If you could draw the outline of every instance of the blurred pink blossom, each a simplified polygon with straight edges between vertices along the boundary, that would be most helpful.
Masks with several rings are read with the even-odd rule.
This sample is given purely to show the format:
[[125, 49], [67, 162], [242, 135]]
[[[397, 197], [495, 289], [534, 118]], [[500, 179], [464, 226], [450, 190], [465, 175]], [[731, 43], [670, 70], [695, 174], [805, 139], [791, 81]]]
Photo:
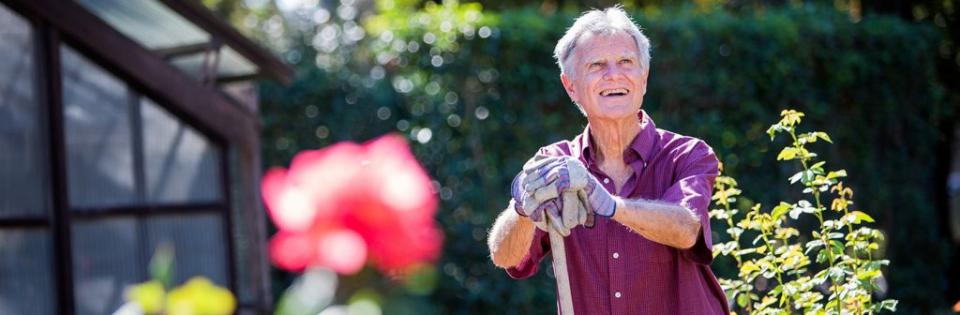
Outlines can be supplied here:
[[308, 267], [318, 266], [327, 267], [343, 274], [351, 274], [360, 270], [369, 258], [375, 266], [386, 272], [395, 272], [434, 261], [439, 254], [443, 237], [434, 220], [437, 202], [430, 179], [412, 154], [405, 139], [398, 135], [386, 135], [361, 145], [347, 142], [338, 143], [323, 149], [306, 151], [297, 154], [292, 161], [289, 169], [275, 168], [266, 171], [261, 185], [262, 193], [269, 215], [279, 230], [270, 243], [270, 254], [273, 261], [280, 268], [292, 271], [301, 271]]

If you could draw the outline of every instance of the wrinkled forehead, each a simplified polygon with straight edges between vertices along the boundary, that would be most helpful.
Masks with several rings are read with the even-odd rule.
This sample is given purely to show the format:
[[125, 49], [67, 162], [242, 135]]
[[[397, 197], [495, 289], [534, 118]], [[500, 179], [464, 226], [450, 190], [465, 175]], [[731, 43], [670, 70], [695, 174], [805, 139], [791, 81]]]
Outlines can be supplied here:
[[610, 30], [612, 31], [594, 32], [585, 32], [578, 38], [572, 55], [577, 59], [584, 60], [612, 57], [621, 57], [625, 56], [636, 57], [640, 56], [636, 41], [631, 35], [624, 31], [618, 30]]

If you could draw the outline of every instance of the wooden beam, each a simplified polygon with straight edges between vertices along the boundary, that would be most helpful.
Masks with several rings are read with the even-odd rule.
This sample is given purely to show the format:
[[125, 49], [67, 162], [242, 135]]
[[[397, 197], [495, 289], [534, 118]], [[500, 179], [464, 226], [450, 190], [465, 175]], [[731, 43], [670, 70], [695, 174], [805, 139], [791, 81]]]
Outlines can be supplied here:
[[155, 49], [151, 51], [164, 59], [169, 60], [180, 56], [196, 54], [206, 52], [206, 51], [219, 49], [219, 46], [211, 42], [203, 42], [197, 43], [165, 48]]
[[224, 84], [237, 82], [254, 80], [261, 77], [261, 74], [252, 73], [250, 74], [237, 75], [229, 76], [216, 77], [216, 82], [219, 84]]
[[51, 226], [49, 218], [39, 217], [41, 218], [26, 216], [28, 217], [6, 217], [0, 218], [0, 229], [9, 228], [45, 228]]
[[54, 264], [57, 287], [57, 314], [75, 315], [73, 260], [72, 252], [71, 213], [69, 209], [69, 195], [67, 179], [67, 157], [64, 121], [61, 55], [59, 48], [61, 42], [60, 33], [52, 29], [47, 22], [34, 23], [38, 27], [37, 46], [37, 63], [41, 68], [39, 81], [43, 82], [40, 89], [42, 103], [46, 105], [48, 132], [47, 136], [50, 168], [48, 175], [50, 180], [52, 235], [54, 250]]

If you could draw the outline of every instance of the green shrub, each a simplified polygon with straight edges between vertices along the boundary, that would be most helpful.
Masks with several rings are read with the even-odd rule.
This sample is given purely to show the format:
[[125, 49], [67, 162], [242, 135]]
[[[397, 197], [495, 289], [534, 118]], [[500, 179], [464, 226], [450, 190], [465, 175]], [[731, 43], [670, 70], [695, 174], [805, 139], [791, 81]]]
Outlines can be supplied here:
[[[818, 141], [832, 142], [827, 133], [821, 131], [800, 133], [798, 128], [804, 114], [793, 110], [783, 110], [780, 121], [767, 130], [772, 142], [777, 134], [784, 133], [790, 136], [789, 144], [780, 151], [776, 159], [788, 162], [795, 161], [800, 170], [788, 179], [791, 184], [799, 184], [806, 198], [793, 203], [781, 202], [768, 211], [761, 210], [761, 204], [756, 204], [748, 210], [731, 207], [741, 193], [734, 178], [724, 176], [717, 177], [713, 199], [719, 208], [710, 211], [710, 217], [726, 224], [726, 232], [732, 240], [728, 242], [714, 245], [714, 255], [729, 256], [735, 260], [739, 272], [736, 278], [719, 280], [729, 299], [735, 300], [735, 309], [752, 314], [778, 314], [800, 312], [807, 314], [873, 314], [884, 310], [895, 311], [897, 301], [890, 299], [875, 303], [873, 294], [880, 289], [877, 283], [883, 278], [881, 268], [890, 262], [878, 257], [879, 242], [884, 239], [881, 231], [860, 225], [875, 220], [863, 211], [849, 209], [853, 203], [853, 191], [840, 180], [848, 176], [845, 170], [825, 171], [826, 161], [818, 161], [817, 155], [807, 147]], [[818, 225], [811, 229], [798, 229], [797, 220], [806, 215], [816, 216]], [[829, 207], [825, 202], [828, 195], [834, 195]]]
[[[372, 286], [398, 309], [425, 308], [415, 314], [546, 314], [555, 312], [554, 284], [547, 263], [538, 277], [516, 282], [491, 264], [483, 240], [497, 213], [506, 205], [509, 181], [536, 148], [580, 133], [586, 122], [562, 90], [551, 50], [575, 17], [575, 11], [545, 14], [534, 8], [500, 12], [482, 11], [479, 5], [448, 2], [419, 9], [397, 7], [382, 11], [364, 22], [366, 37], [355, 43], [343, 43], [331, 52], [311, 46], [317, 33], [331, 25], [343, 31], [349, 21], [332, 20], [291, 38], [283, 49], [299, 70], [291, 87], [262, 86], [264, 160], [267, 165], [286, 165], [294, 152], [343, 140], [366, 140], [387, 132], [402, 132], [411, 139], [415, 153], [434, 179], [442, 201], [439, 220], [446, 233], [444, 254], [438, 265], [436, 287], [426, 296], [410, 293], [366, 274], [343, 282], [343, 288]], [[720, 11], [702, 12], [692, 9], [650, 9], [633, 14], [653, 43], [650, 81], [644, 107], [660, 127], [707, 140], [725, 164], [725, 173], [738, 179], [743, 191], [762, 192], [736, 201], [739, 209], [803, 197], [781, 185], [796, 169], [772, 162], [777, 153], [766, 138], [766, 122], [775, 120], [785, 104], [809, 114], [805, 123], [815, 130], [829, 130], [840, 146], [830, 146], [821, 156], [858, 177], [844, 183], [859, 193], [862, 209], [873, 209], [878, 228], [887, 232], [888, 241], [878, 243], [880, 256], [890, 259], [886, 285], [882, 284], [876, 295], [899, 300], [898, 312], [923, 315], [948, 306], [942, 294], [947, 284], [943, 275], [954, 258], [938, 217], [939, 168], [947, 157], [939, 153], [946, 140], [941, 124], [954, 118], [953, 107], [944, 104], [934, 70], [936, 31], [892, 18], [868, 16], [856, 23], [834, 9], [803, 6], [737, 14]], [[719, 256], [712, 267], [720, 277], [736, 277], [735, 261]], [[717, 244], [728, 241], [718, 221], [713, 237]], [[815, 224], [801, 219], [799, 227]]]

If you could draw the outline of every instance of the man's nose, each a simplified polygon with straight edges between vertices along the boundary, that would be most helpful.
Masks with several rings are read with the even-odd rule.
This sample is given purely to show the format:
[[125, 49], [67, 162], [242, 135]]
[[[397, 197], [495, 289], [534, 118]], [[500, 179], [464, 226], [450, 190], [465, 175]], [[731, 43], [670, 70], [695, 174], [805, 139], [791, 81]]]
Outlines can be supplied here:
[[612, 63], [606, 67], [603, 78], [609, 80], [615, 79], [624, 74], [624, 69], [623, 69], [615, 62]]

